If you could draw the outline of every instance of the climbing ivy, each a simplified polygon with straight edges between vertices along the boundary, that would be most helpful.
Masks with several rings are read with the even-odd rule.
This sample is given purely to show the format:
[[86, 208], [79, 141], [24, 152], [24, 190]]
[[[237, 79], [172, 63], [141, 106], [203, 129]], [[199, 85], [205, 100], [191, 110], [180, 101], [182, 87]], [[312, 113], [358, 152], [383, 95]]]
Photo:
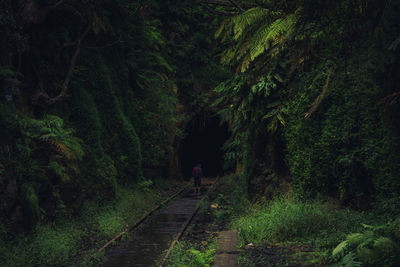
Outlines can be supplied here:
[[[288, 174], [284, 169], [289, 168], [293, 188], [300, 196], [313, 197], [321, 195], [330, 195], [338, 198], [345, 203], [351, 203], [359, 207], [367, 205], [375, 199], [388, 194], [396, 194], [399, 184], [396, 179], [398, 161], [398, 142], [394, 141], [399, 132], [393, 124], [392, 118], [395, 114], [384, 108], [381, 100], [396, 88], [391, 85], [382, 83], [383, 79], [396, 80], [391, 72], [399, 64], [389, 45], [397, 38], [399, 30], [394, 10], [398, 10], [400, 6], [392, 1], [380, 6], [379, 1], [350, 3], [346, 1], [325, 4], [320, 1], [307, 0], [298, 2], [290, 1], [270, 1], [255, 3], [224, 20], [215, 35], [225, 48], [220, 59], [237, 74], [216, 88], [220, 98], [216, 103], [224, 120], [228, 121], [234, 134], [232, 144], [241, 138], [241, 155], [235, 157], [242, 160], [249, 182], [260, 182], [259, 176], [269, 175], [268, 168], [288, 180]], [[285, 157], [285, 162], [273, 164], [276, 157]], [[244, 8], [248, 3], [238, 1]], [[267, 183], [267, 178], [261, 178]]]

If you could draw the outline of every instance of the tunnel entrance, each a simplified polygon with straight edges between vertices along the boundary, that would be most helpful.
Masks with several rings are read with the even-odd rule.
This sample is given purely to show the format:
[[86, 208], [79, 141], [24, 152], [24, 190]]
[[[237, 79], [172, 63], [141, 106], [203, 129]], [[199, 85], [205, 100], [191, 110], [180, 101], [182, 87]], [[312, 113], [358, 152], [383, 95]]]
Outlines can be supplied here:
[[223, 167], [223, 155], [222, 146], [227, 141], [230, 136], [227, 123], [221, 125], [218, 117], [214, 115], [207, 115], [203, 113], [193, 118], [188, 124], [186, 128], [187, 135], [181, 142], [180, 150], [181, 168], [184, 179], [190, 179], [192, 168], [198, 163], [202, 163], [203, 175], [205, 177], [209, 177], [222, 176], [224, 172]]

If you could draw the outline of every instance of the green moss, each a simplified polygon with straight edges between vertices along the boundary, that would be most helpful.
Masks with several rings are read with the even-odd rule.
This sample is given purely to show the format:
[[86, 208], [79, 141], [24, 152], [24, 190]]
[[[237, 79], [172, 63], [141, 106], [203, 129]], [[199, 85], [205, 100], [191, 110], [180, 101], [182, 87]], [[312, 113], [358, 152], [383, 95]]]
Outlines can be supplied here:
[[113, 82], [109, 68], [105, 60], [101, 55], [97, 55], [94, 60], [93, 70], [91, 76], [94, 97], [101, 119], [102, 126], [103, 146], [105, 149], [105, 153], [109, 155], [113, 159], [118, 172], [119, 180], [124, 183], [142, 178], [142, 160], [140, 140], [131, 122], [124, 113], [121, 101], [117, 96], [119, 92], [118, 84]]
[[[388, 193], [396, 191], [396, 183], [394, 179], [397, 168], [394, 162], [398, 162], [398, 146], [392, 142], [395, 133], [382, 109], [375, 104], [382, 96], [382, 90], [377, 79], [377, 73], [371, 73], [370, 62], [361, 63], [366, 56], [371, 58], [378, 57], [378, 52], [359, 46], [363, 48], [347, 62], [346, 71], [341, 63], [337, 67], [334, 80], [330, 86], [328, 95], [320, 106], [310, 119], [303, 119], [305, 113], [322, 88], [327, 76], [330, 62], [316, 62], [312, 71], [301, 76], [293, 84], [294, 101], [290, 101], [288, 107], [288, 125], [283, 129], [287, 145], [287, 157], [296, 192], [308, 197], [314, 197], [320, 194], [331, 194], [335, 192], [336, 196], [345, 202], [350, 202], [359, 207], [369, 202], [373, 196], [373, 192]], [[389, 184], [395, 187], [390, 189]]]
[[42, 214], [41, 215], [41, 210], [39, 204], [39, 199], [35, 190], [32, 185], [26, 185], [25, 188], [25, 195], [28, 206], [29, 212], [30, 210], [31, 218], [35, 221], [36, 221], [40, 219]]
[[87, 155], [81, 164], [82, 174], [87, 178], [83, 181], [86, 194], [91, 198], [109, 199], [115, 196], [117, 176], [117, 171], [113, 161], [104, 151], [102, 135], [103, 128], [98, 110], [92, 96], [84, 88], [79, 88], [74, 91], [75, 108], [72, 118], [78, 130], [78, 133], [84, 141]]
[[[117, 186], [116, 195], [115, 200], [105, 204], [98, 201], [85, 201], [80, 216], [60, 219], [53, 223], [42, 222], [35, 227], [33, 232], [17, 240], [8, 240], [7, 235], [3, 233], [4, 224], [0, 224], [0, 266], [80, 266], [86, 257], [93, 255], [99, 247], [103, 245], [117, 234], [125, 230], [127, 226], [133, 223], [151, 209], [162, 200], [161, 191], [151, 190], [143, 191], [139, 186], [131, 187], [125, 187]], [[88, 240], [94, 247], [88, 249]]]
[[32, 246], [34, 249], [35, 257], [38, 259], [37, 264], [40, 266], [59, 265], [63, 265], [66, 263], [70, 256], [76, 254], [78, 251], [78, 246], [82, 233], [80, 229], [76, 227], [72, 224], [66, 226], [60, 227], [55, 227], [51, 225], [37, 226], [36, 233]]

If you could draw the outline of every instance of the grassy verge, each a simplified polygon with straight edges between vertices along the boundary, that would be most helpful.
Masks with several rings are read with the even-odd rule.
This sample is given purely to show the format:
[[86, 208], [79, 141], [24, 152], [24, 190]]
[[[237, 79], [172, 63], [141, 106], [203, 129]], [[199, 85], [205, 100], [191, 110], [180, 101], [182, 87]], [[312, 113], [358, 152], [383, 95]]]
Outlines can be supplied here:
[[254, 204], [249, 211], [232, 222], [232, 226], [239, 231], [243, 243], [279, 242], [288, 241], [300, 241], [323, 247], [331, 247], [337, 244], [340, 240], [344, 238], [346, 233], [356, 231], [361, 228], [360, 221], [370, 221], [365, 214], [348, 210], [335, 210], [330, 208], [328, 204], [317, 201], [306, 202], [287, 197], [282, 197], [272, 201], [267, 204]]
[[[91, 255], [102, 245], [107, 241], [123, 230], [152, 208], [164, 198], [163, 193], [165, 193], [160, 186], [167, 190], [168, 184], [153, 186], [149, 183], [145, 183], [130, 187], [118, 187], [116, 200], [100, 207], [97, 202], [86, 202], [80, 216], [75, 218], [66, 218], [50, 224], [38, 224], [31, 235], [11, 241], [6, 241], [0, 238], [0, 266], [76, 266], [81, 264], [87, 257]], [[101, 262], [101, 257], [96, 260]]]
[[245, 179], [237, 175], [224, 178], [223, 183], [215, 193], [214, 206], [214, 215], [217, 219], [214, 224], [223, 224], [228, 228], [238, 230], [241, 253], [239, 259], [239, 266], [391, 266], [399, 266], [400, 244], [400, 221], [392, 210], [382, 215], [382, 208], [378, 207], [368, 213], [345, 209], [340, 209], [325, 201], [317, 200], [309, 201], [296, 198], [292, 196], [281, 196], [267, 202], [259, 203], [250, 203], [246, 199]]
[[370, 222], [371, 219], [365, 214], [348, 210], [340, 210], [332, 209], [328, 204], [317, 201], [307, 202], [286, 197], [282, 197], [274, 200], [266, 204], [254, 204], [249, 211], [232, 221], [231, 227], [238, 230], [240, 238], [241, 247], [247, 247], [251, 250], [253, 246], [274, 252], [276, 259], [279, 263], [294, 264], [306, 266], [326, 266], [331, 260], [331, 250], [344, 239], [347, 234], [361, 230], [361, 222]]
[[[190, 231], [200, 230], [202, 224], [206, 232], [217, 232], [224, 229], [237, 229], [239, 236], [239, 265], [248, 267], [255, 266], [400, 266], [400, 207], [398, 199], [386, 199], [377, 204], [374, 209], [368, 212], [361, 212], [349, 209], [339, 208], [330, 202], [319, 200], [309, 200], [299, 199], [293, 196], [283, 195], [266, 202], [251, 203], [247, 198], [246, 183], [245, 179], [239, 175], [232, 175], [223, 178], [216, 189], [210, 192], [208, 200], [202, 203], [199, 216], [211, 218], [207, 220], [201, 219]], [[207, 246], [216, 236], [203, 234], [202, 236], [186, 237], [173, 251], [167, 266], [209, 266], [211, 262], [210, 252], [214, 247]]]

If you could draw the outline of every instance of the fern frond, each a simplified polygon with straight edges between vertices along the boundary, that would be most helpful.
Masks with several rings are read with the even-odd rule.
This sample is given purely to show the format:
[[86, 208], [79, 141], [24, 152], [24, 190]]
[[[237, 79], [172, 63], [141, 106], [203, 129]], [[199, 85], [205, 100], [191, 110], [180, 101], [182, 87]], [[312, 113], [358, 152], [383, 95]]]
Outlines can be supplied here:
[[374, 248], [378, 250], [380, 253], [384, 253], [390, 251], [394, 251], [396, 247], [396, 245], [390, 238], [384, 237], [380, 237], [374, 241]]
[[63, 182], [68, 182], [70, 181], [70, 177], [67, 172], [67, 168], [61, 164], [55, 161], [51, 161], [48, 166], [48, 168], [52, 170], [58, 177], [62, 179]]
[[250, 40], [245, 40], [247, 41], [243, 41], [242, 44], [239, 44], [238, 49], [236, 51], [236, 56], [237, 60], [239, 60], [243, 57], [245, 56], [249, 49], [250, 45]]
[[332, 256], [336, 258], [336, 257], [340, 257], [344, 255], [346, 250], [347, 250], [348, 245], [348, 241], [346, 240], [342, 242], [332, 251]]
[[93, 30], [95, 34], [98, 34], [102, 32], [112, 31], [113, 30], [110, 22], [108, 17], [97, 13], [95, 12], [91, 12], [91, 17]]
[[232, 25], [233, 21], [232, 18], [228, 18], [223, 21], [222, 22], [220, 26], [217, 31], [216, 31], [214, 35], [215, 39], [219, 38], [223, 32], [228, 33], [232, 30]]
[[[285, 18], [275, 20], [272, 24], [260, 27], [254, 35], [250, 43], [250, 57], [252, 61], [270, 47], [270, 43], [276, 44], [280, 43], [288, 37], [293, 31], [296, 20], [295, 15], [294, 14], [286, 16]], [[283, 36], [285, 38], [278, 39], [278, 38]]]
[[235, 17], [233, 21], [234, 27], [233, 26], [234, 38], [236, 40], [238, 40], [242, 35], [255, 26], [257, 26], [261, 23], [268, 23], [270, 19], [271, 13], [268, 9], [257, 7], [250, 9]]
[[349, 252], [348, 254], [343, 257], [341, 261], [339, 266], [350, 267], [357, 267], [362, 265], [362, 263], [358, 261], [355, 260], [355, 256], [353, 252]]
[[227, 63], [231, 61], [234, 57], [236, 53], [235, 54], [235, 50], [234, 48], [230, 48], [230, 49], [225, 50], [221, 58], [221, 62], [223, 63]]
[[251, 62], [252, 62], [251, 57], [249, 53], [247, 53], [243, 58], [242, 62], [240, 66], [240, 70], [241, 72], [245, 72], [248, 67], [249, 67]]
[[367, 236], [364, 234], [358, 233], [354, 233], [347, 236], [347, 240], [349, 244], [351, 247], [355, 247], [357, 246], [366, 240]]
[[394, 51], [396, 50], [400, 43], [400, 36], [396, 38], [390, 45], [388, 49]]
[[63, 143], [58, 141], [52, 140], [50, 142], [56, 152], [64, 157], [68, 160], [71, 160], [75, 158], [74, 155], [70, 149]]

